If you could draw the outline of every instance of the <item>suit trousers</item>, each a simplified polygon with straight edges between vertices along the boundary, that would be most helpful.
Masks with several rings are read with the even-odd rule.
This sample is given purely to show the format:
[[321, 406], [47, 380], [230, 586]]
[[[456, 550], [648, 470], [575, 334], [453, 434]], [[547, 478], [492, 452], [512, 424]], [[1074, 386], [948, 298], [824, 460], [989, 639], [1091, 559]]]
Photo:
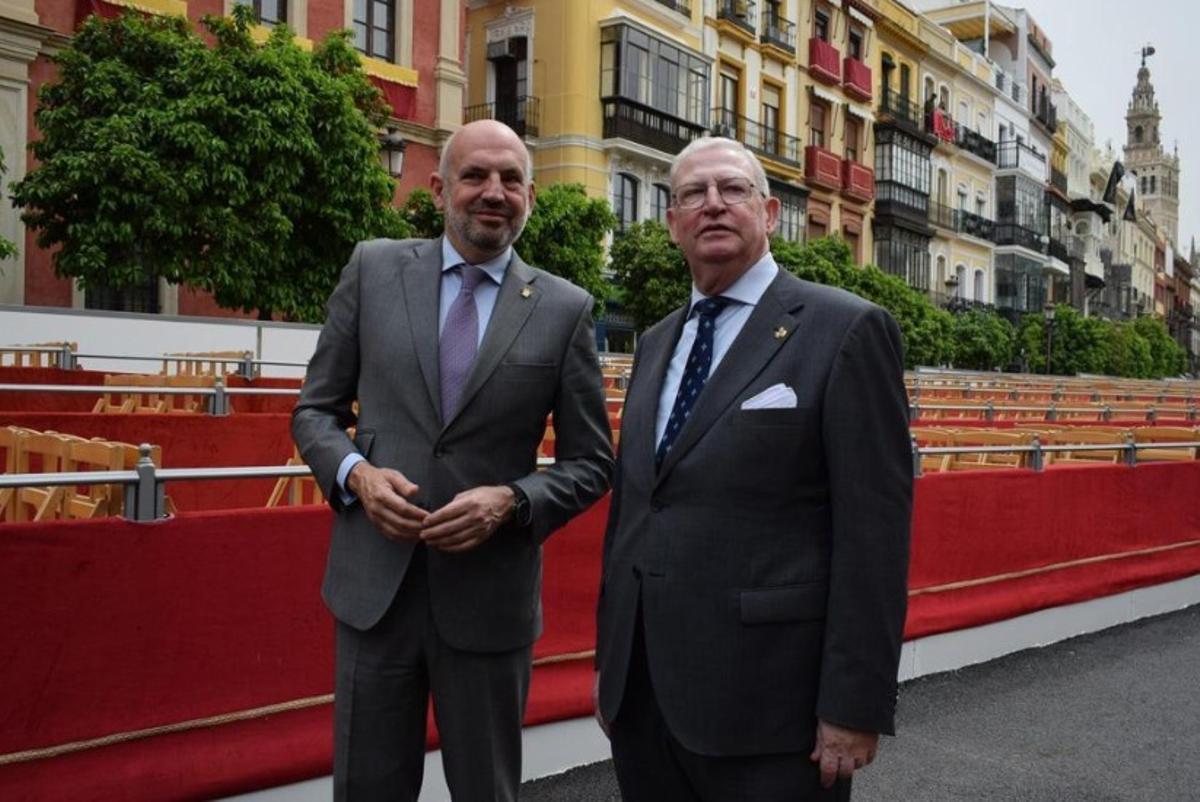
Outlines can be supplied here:
[[338, 802], [417, 801], [423, 777], [427, 714], [431, 693], [447, 783], [454, 802], [516, 802], [521, 773], [521, 728], [530, 682], [532, 645], [502, 653], [475, 653], [454, 649], [439, 637], [431, 613], [425, 546], [418, 546], [391, 607], [377, 625], [364, 632], [337, 621], [334, 732], [334, 797]]
[[618, 714], [609, 727], [615, 770], [624, 802], [842, 802], [850, 800], [851, 780], [839, 780], [830, 790], [820, 787], [818, 766], [804, 753], [740, 756], [712, 756], [699, 754], [686, 749], [671, 733], [658, 705], [648, 667], [640, 604], [624, 696]]

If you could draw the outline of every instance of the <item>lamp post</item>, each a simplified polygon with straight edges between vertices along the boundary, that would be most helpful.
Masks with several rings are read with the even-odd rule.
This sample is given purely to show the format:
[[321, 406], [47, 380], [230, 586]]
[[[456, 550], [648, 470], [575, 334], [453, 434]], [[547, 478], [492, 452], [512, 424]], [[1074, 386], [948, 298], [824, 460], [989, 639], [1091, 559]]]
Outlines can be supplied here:
[[406, 142], [395, 127], [388, 126], [386, 133], [379, 134], [380, 160], [382, 165], [394, 179], [399, 179], [403, 172]]
[[1048, 376], [1051, 372], [1052, 351], [1056, 312], [1055, 304], [1049, 303], [1044, 306], [1043, 311], [1047, 342], [1046, 345], [1046, 368], [1045, 372]]

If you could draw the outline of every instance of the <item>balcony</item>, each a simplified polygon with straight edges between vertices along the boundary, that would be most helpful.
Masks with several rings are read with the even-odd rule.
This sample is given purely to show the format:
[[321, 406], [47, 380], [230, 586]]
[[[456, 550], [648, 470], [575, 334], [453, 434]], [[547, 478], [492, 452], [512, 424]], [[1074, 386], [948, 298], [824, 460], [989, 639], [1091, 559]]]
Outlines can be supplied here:
[[720, 108], [714, 108], [713, 113], [714, 124], [713, 134], [736, 139], [761, 156], [791, 165], [797, 168], [803, 166], [802, 145], [801, 140], [770, 127]]
[[841, 159], [827, 149], [815, 145], [805, 147], [805, 180], [808, 184], [833, 190], [840, 190], [842, 186], [842, 178]]
[[763, 15], [763, 28], [760, 40], [765, 44], [774, 46], [792, 55], [796, 53], [796, 25], [790, 21], [764, 8]]
[[1068, 242], [1055, 238], [1050, 238], [1047, 246], [1048, 255], [1065, 263], [1071, 262], [1072, 258]]
[[996, 223], [994, 227], [995, 233], [995, 242], [997, 246], [1017, 246], [1041, 253], [1046, 253], [1043, 244], [1043, 235], [1038, 232], [1013, 223]]
[[718, 0], [717, 7], [717, 20], [727, 20], [749, 33], [751, 37], [756, 36], [756, 21], [757, 17], [755, 0]]
[[958, 229], [961, 233], [982, 239], [995, 241], [995, 225], [993, 221], [980, 215], [964, 210], [958, 210]]
[[872, 97], [872, 73], [870, 68], [861, 60], [848, 56], [843, 60], [844, 88], [845, 93], [860, 100], [869, 101]]
[[658, 4], [678, 12], [690, 18], [692, 13], [691, 6], [691, 0], [655, 0]]
[[925, 129], [936, 137], [939, 143], [955, 143], [957, 138], [956, 124], [952, 116], [942, 108], [926, 102]]
[[940, 228], [951, 231], [957, 231], [957, 217], [953, 208], [945, 204], [935, 201], [930, 201], [928, 219], [931, 224]]
[[1043, 98], [1041, 102], [1036, 104], [1035, 113], [1035, 120], [1051, 135], [1055, 135], [1057, 128], [1057, 110], [1055, 105], [1047, 101]]
[[846, 197], [863, 202], [869, 202], [875, 195], [873, 170], [865, 165], [847, 159], [842, 161], [842, 192]]
[[816, 79], [828, 84], [837, 85], [841, 79], [841, 61], [839, 51], [829, 43], [817, 37], [812, 37], [809, 41], [809, 71]]
[[928, 232], [928, 236], [932, 236], [934, 232], [928, 228], [930, 203], [928, 195], [896, 182], [887, 180], [876, 183], [875, 214], [876, 222], [889, 224], [895, 221], [900, 221], [920, 230]]
[[964, 125], [958, 124], [956, 131], [956, 143], [959, 148], [971, 153], [992, 164], [996, 164], [996, 143]]
[[997, 147], [997, 167], [1002, 170], [1009, 169], [1018, 169], [1025, 172], [1039, 181], [1045, 181], [1046, 169], [1046, 159], [1044, 154], [1040, 153], [1025, 143], [1011, 140], [1000, 143]]
[[1067, 197], [1068, 193], [1068, 179], [1066, 174], [1056, 168], [1051, 167], [1051, 178], [1050, 185], [1060, 193], [1063, 197]]
[[496, 120], [509, 126], [521, 137], [538, 137], [540, 114], [540, 99], [532, 96], [522, 96], [520, 97], [469, 106], [464, 109], [464, 122], [488, 119]]
[[603, 138], [624, 138], [670, 154], [676, 154], [690, 142], [705, 133], [705, 126], [681, 119], [635, 101], [620, 97], [602, 98]]
[[920, 108], [907, 97], [896, 92], [886, 86], [882, 88], [877, 125], [893, 124], [897, 127], [922, 138], [926, 136], [922, 123], [922, 116]]

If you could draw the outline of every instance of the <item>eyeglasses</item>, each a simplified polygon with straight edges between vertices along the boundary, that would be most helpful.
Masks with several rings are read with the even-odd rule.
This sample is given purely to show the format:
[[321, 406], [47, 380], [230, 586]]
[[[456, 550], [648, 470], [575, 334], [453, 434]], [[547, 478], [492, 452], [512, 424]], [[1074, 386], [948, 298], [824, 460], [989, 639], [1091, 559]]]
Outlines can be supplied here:
[[696, 183], [684, 185], [674, 192], [675, 204], [681, 210], [693, 210], [699, 208], [705, 204], [710, 186], [715, 186], [720, 197], [726, 205], [737, 205], [749, 202], [756, 194], [760, 194], [751, 182], [743, 178], [728, 178], [705, 184]]

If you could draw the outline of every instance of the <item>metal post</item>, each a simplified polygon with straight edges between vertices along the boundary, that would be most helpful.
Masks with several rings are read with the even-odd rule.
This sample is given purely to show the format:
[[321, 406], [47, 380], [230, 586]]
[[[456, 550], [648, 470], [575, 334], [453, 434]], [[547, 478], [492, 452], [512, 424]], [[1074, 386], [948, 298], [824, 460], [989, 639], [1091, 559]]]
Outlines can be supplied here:
[[1044, 467], [1044, 453], [1040, 441], [1040, 436], [1035, 434], [1032, 441], [1032, 446], [1033, 450], [1030, 454], [1030, 468], [1036, 471], [1042, 471]]
[[245, 352], [239, 366], [238, 374], [247, 379], [253, 379], [255, 366], [252, 354], [249, 352]]
[[985, 414], [985, 420], [989, 422], [993, 422], [995, 418], [995, 413], [993, 401], [990, 399], [986, 401]]
[[1111, 406], [1106, 404], [1103, 408], [1101, 415], [1101, 419], [1105, 421], [1111, 421], [1112, 417], [1112, 410]]
[[1157, 418], [1157, 411], [1156, 407], [1152, 406], [1147, 410], [1146, 419], [1149, 422], [1155, 422]]
[[1048, 408], [1045, 417], [1045, 421], [1053, 421], [1057, 420], [1057, 416], [1056, 405], [1052, 402]]
[[1197, 418], [1197, 408], [1193, 406], [1189, 407], [1187, 415], [1188, 420], [1195, 421]]
[[210, 397], [209, 410], [210, 414], [214, 416], [227, 416], [229, 413], [229, 403], [223, 376], [217, 376], [215, 380], [214, 387], [215, 393]]
[[77, 363], [75, 359], [74, 352], [72, 351], [69, 343], [65, 342], [61, 346], [59, 357], [59, 368], [66, 370], [72, 370], [77, 367]]
[[910, 440], [912, 459], [912, 466], [914, 478], [922, 476], [922, 472], [921, 457], [917, 440], [915, 436], [910, 435]]
[[1137, 452], [1133, 435], [1128, 432], [1125, 437], [1124, 455], [1126, 465], [1133, 467], [1137, 465]]
[[132, 510], [132, 521], [155, 521], [161, 514], [163, 507], [163, 490], [156, 477], [156, 468], [151, 457], [152, 447], [148, 444], [144, 443], [139, 446], [139, 459], [136, 465], [137, 478], [131, 503], [127, 492], [126, 518]]

